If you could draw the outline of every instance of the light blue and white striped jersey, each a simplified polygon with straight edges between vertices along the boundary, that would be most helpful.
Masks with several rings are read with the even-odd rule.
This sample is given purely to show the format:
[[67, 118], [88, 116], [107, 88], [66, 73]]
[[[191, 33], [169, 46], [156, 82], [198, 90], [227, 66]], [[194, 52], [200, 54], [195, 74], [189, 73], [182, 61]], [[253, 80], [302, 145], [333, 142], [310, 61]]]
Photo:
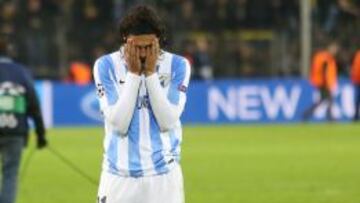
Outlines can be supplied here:
[[[104, 155], [103, 166], [103, 170], [119, 176], [129, 176], [134, 177], [149, 176], [167, 173], [172, 167], [175, 162], [179, 162], [180, 156], [182, 137], [182, 129], [180, 120], [178, 120], [174, 128], [165, 132], [161, 132], [150, 104], [145, 82], [145, 76], [141, 76], [141, 81], [136, 106], [126, 135], [121, 135], [112, 124], [104, 119], [105, 123]], [[123, 86], [126, 82], [127, 68], [125, 60], [121, 50], [101, 57], [95, 62], [94, 69], [94, 76], [99, 95], [100, 109], [111, 108], [121, 98]], [[188, 61], [183, 57], [164, 51], [159, 57], [156, 67], [161, 86], [169, 101], [173, 105], [179, 106], [182, 112], [186, 99], [186, 91], [190, 77], [190, 66]]]

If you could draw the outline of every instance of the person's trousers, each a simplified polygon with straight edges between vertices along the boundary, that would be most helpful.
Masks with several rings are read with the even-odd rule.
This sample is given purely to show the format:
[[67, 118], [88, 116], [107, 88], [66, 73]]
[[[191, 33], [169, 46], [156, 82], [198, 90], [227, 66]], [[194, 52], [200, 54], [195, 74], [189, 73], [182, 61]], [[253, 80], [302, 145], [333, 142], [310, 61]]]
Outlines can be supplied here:
[[24, 138], [21, 136], [17, 137], [0, 137], [0, 151], [1, 161], [2, 173], [1, 180], [0, 199], [0, 203], [15, 203], [17, 190], [18, 174], [22, 151], [24, 144]]
[[318, 88], [318, 90], [320, 93], [320, 100], [319, 100], [313, 104], [307, 109], [305, 111], [302, 116], [303, 121], [307, 121], [312, 116], [314, 112], [319, 106], [325, 102], [328, 102], [328, 104], [326, 112], [326, 117], [328, 121], [333, 121], [334, 118], [332, 112], [333, 99], [331, 91], [326, 88], [322, 87], [323, 88]]

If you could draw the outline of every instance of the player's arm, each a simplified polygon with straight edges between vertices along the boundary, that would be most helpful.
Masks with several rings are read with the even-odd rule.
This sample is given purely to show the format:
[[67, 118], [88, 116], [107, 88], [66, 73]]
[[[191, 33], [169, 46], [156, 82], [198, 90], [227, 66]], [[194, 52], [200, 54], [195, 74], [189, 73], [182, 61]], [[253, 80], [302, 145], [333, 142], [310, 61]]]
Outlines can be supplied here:
[[186, 100], [186, 90], [189, 82], [190, 74], [190, 65], [188, 61], [184, 59], [178, 60], [178, 65], [175, 71], [175, 74], [171, 76], [171, 80], [169, 94], [165, 94], [161, 85], [159, 79], [158, 75], [155, 70], [155, 65], [157, 57], [158, 50], [158, 44], [157, 42], [153, 49], [147, 54], [146, 61], [146, 68], [145, 72], [146, 78], [146, 84], [147, 88], [152, 109], [161, 131], [166, 131], [171, 129], [175, 126], [181, 115], [183, 111]]
[[111, 63], [104, 58], [101, 58], [95, 62], [94, 71], [94, 77], [97, 88], [99, 98], [100, 102], [100, 107], [106, 120], [112, 124], [119, 132], [121, 134], [126, 135], [134, 112], [135, 107], [141, 80], [140, 75], [140, 64], [139, 57], [135, 60], [139, 53], [135, 50], [134, 46], [130, 46], [126, 45], [126, 58], [128, 65], [129, 71], [126, 76], [124, 86], [121, 93], [118, 92], [115, 85], [116, 81], [114, 81], [112, 74], [109, 70]]
[[47, 145], [47, 141], [45, 137], [45, 129], [43, 119], [41, 112], [40, 105], [38, 99], [30, 73], [24, 70], [24, 77], [26, 92], [26, 99], [27, 103], [26, 110], [27, 108], [27, 113], [32, 119], [35, 125], [35, 130], [37, 137], [37, 146], [38, 148], [42, 148], [46, 146]]

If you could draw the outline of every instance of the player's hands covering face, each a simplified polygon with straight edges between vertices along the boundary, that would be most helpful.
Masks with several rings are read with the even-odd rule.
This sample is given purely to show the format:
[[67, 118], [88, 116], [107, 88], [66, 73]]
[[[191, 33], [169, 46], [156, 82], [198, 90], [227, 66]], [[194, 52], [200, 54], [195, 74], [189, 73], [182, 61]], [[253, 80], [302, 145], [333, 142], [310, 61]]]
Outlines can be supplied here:
[[129, 37], [125, 46], [125, 55], [126, 61], [129, 67], [128, 67], [131, 72], [139, 75], [143, 73], [147, 76], [153, 74], [156, 70], [156, 63], [160, 52], [159, 45], [159, 41], [155, 35], [139, 35], [137, 36], [131, 36]]
[[140, 75], [142, 71], [141, 64], [140, 56], [140, 52], [139, 48], [136, 47], [136, 43], [134, 39], [129, 38], [128, 40], [127, 38], [127, 42], [125, 45], [125, 51], [124, 49], [125, 54], [125, 58], [129, 71], [134, 74]]
[[149, 76], [156, 72], [156, 64], [159, 54], [160, 50], [159, 49], [159, 43], [157, 38], [154, 38], [151, 42], [151, 46], [147, 47], [146, 50], [145, 68], [144, 72], [145, 74], [145, 76]]

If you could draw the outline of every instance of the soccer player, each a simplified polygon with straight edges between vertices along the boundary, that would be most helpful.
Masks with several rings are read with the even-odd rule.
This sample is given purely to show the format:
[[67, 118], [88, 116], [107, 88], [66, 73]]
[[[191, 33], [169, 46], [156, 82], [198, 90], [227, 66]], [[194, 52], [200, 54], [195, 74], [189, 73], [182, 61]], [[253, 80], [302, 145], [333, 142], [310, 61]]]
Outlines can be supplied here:
[[12, 61], [7, 55], [8, 37], [0, 34], [0, 151], [2, 172], [1, 179], [0, 203], [14, 203], [16, 198], [18, 173], [21, 158], [22, 150], [27, 141], [28, 135], [28, 118], [32, 118], [35, 125], [37, 137], [37, 147], [40, 149], [47, 145], [47, 141], [45, 137], [45, 130], [41, 113], [40, 108], [31, 77], [23, 66]]
[[333, 94], [337, 86], [337, 66], [335, 58], [338, 52], [339, 47], [336, 41], [331, 41], [328, 45], [326, 49], [318, 51], [314, 56], [311, 69], [310, 80], [311, 84], [320, 92], [320, 99], [309, 107], [303, 114], [303, 120], [308, 120], [312, 115], [316, 108], [325, 102], [328, 103], [326, 115], [327, 120], [331, 121], [334, 119], [332, 114]]
[[164, 42], [164, 29], [156, 12], [149, 6], [140, 5], [133, 8], [122, 20], [119, 27], [121, 42], [120, 50], [103, 56], [96, 60], [94, 67], [94, 76], [101, 110], [103, 114], [105, 123], [104, 157], [101, 178], [98, 193], [98, 203], [184, 203], [183, 181], [182, 172], [179, 164], [180, 158], [180, 145], [182, 141], [182, 130], [180, 119], [186, 100], [186, 93], [190, 76], [190, 66], [188, 61], [183, 57], [167, 52], [162, 49]]

